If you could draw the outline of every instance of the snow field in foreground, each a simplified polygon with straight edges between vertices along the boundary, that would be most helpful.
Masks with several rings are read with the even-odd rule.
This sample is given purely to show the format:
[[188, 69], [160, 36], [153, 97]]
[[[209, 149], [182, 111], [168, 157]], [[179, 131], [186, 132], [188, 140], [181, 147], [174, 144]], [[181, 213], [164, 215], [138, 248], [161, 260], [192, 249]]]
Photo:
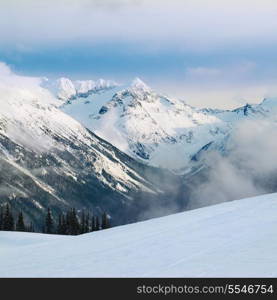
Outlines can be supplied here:
[[78, 236], [65, 236], [12, 232], [0, 232], [0, 277], [7, 277], [277, 277], [277, 194], [268, 194], [261, 196], [224, 203], [151, 220]]

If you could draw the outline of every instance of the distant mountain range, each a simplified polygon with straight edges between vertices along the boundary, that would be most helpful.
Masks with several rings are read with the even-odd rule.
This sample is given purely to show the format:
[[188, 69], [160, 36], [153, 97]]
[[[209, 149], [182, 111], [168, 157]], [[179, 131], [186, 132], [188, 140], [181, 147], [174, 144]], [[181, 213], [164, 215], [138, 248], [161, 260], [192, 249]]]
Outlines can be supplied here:
[[77, 120], [102, 138], [108, 141], [125, 153], [148, 165], [170, 169], [179, 174], [188, 172], [191, 162], [197, 160], [202, 152], [209, 149], [222, 149], [226, 137], [236, 130], [237, 123], [244, 120], [276, 119], [277, 105], [277, 99], [265, 99], [259, 104], [248, 104], [233, 110], [201, 109], [190, 106], [183, 101], [159, 94], [153, 90], [138, 78], [133, 81], [129, 86], [119, 85], [114, 82], [101, 80], [96, 82], [90, 81], [73, 81], [63, 78], [55, 82], [56, 90], [52, 91], [61, 100], [60, 109]]

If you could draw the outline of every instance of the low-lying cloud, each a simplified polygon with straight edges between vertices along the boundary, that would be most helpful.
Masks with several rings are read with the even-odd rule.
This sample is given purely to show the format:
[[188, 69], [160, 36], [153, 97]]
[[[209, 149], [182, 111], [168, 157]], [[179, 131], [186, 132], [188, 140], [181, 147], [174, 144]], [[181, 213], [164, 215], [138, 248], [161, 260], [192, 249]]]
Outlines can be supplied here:
[[[16, 95], [22, 99], [26, 99], [26, 101], [40, 98], [41, 103], [45, 102], [50, 103], [55, 103], [55, 100], [47, 90], [42, 88], [41, 85], [43, 78], [37, 77], [31, 77], [18, 75], [13, 72], [9, 66], [5, 63], [0, 61], [0, 104], [3, 108], [4, 105], [8, 106], [8, 101]], [[6, 111], [8, 111], [8, 107], [6, 107]]]
[[35, 121], [38, 116], [34, 116], [34, 120], [31, 119], [36, 112], [33, 108], [34, 103], [37, 105], [42, 105], [56, 104], [58, 100], [48, 91], [40, 86], [43, 78], [22, 76], [13, 73], [9, 66], [2, 62], [0, 62], [0, 120], [4, 128], [0, 127], [0, 131], [4, 130], [4, 133], [10, 137], [14, 141], [28, 148], [39, 152], [47, 150], [52, 147], [53, 143], [52, 139], [46, 136], [42, 130], [38, 126]]
[[195, 188], [192, 195], [190, 206], [194, 208], [253, 196], [277, 191], [277, 123], [273, 120], [265, 120], [255, 121], [249, 121], [241, 122], [226, 144], [227, 155], [222, 155], [214, 151], [206, 154], [203, 158], [209, 168], [208, 179]]

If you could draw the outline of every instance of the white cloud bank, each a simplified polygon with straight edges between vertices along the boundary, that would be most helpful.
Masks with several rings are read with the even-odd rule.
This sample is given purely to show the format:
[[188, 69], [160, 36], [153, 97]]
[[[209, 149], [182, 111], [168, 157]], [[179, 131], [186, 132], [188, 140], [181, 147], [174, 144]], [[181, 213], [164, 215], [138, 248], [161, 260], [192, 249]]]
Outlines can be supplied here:
[[45, 103], [55, 103], [56, 99], [45, 89], [41, 88], [41, 83], [44, 78], [23, 76], [15, 74], [7, 64], [3, 62], [0, 62], [0, 106], [8, 105], [7, 104], [9, 100], [18, 97], [27, 101], [41, 99], [39, 100]]
[[180, 77], [176, 84], [161, 84], [162, 91], [183, 99], [191, 105], [204, 108], [208, 107], [224, 109], [233, 109], [248, 103], [260, 103], [263, 98], [277, 96], [277, 77], [273, 74], [267, 74], [265, 70], [252, 61], [243, 61], [241, 62], [226, 66], [209, 67], [203, 66], [191, 67], [184, 69], [183, 77]]
[[[172, 55], [174, 61], [174, 55], [184, 53], [184, 65], [187, 53], [204, 54], [206, 58], [204, 64], [190, 66], [184, 73], [184, 79], [169, 74], [173, 78], [166, 83], [167, 78], [157, 79], [159, 88], [165, 88], [164, 92], [183, 98], [193, 105], [205, 107], [233, 108], [246, 102], [258, 102], [263, 98], [275, 92], [277, 79], [267, 74], [264, 77], [270, 80], [253, 81], [253, 73], [259, 74], [260, 70], [250, 58], [245, 57], [246, 61], [229, 68], [222, 66], [224, 62], [208, 67], [209, 54], [220, 52], [224, 54], [226, 59], [234, 52], [240, 53], [241, 49], [245, 50], [243, 56], [257, 52], [262, 62], [270, 60], [265, 50], [275, 49], [277, 44], [277, 0], [271, 0], [204, 0], [82, 0], [54, 0], [50, 1], [38, 0], [10, 0], [0, 2], [0, 22], [1, 50], [10, 45], [16, 48], [18, 53], [40, 52], [40, 45], [48, 47], [63, 45], [80, 45], [84, 42], [88, 45], [125, 43], [132, 48], [125, 47], [129, 55], [134, 56], [138, 53], [149, 52], [158, 56], [164, 51], [173, 49]], [[261, 67], [265, 69], [272, 69], [275, 62], [266, 66]], [[174, 86], [174, 80], [178, 81]], [[12, 61], [17, 59], [12, 57]]]
[[231, 200], [239, 199], [243, 198], [271, 192], [276, 189], [277, 167], [277, 127], [276, 122], [270, 120], [256, 121], [243, 121], [234, 132], [227, 144], [227, 149], [229, 153], [227, 156], [223, 156], [216, 152], [210, 152], [203, 157], [210, 168], [208, 180], [195, 189], [192, 201], [192, 206], [195, 207], [219, 203]]
[[158, 1], [132, 0], [128, 1], [120, 0], [115, 1], [83, 0], [74, 1], [66, 0], [45, 1], [39, 0], [12, 0], [0, 2], [0, 34], [2, 43], [15, 42], [21, 45], [32, 43], [63, 42], [71, 41], [79, 42], [84, 40], [91, 43], [101, 42], [109, 40], [139, 43], [143, 42], [143, 49], [176, 45], [180, 49], [191, 49], [195, 51], [201, 51], [230, 45], [236, 47], [241, 44], [245, 45], [254, 44], [271, 44], [277, 42], [276, 30], [277, 26], [277, 2], [272, 0], [255, 1], [245, 0], [228, 0], [224, 1], [214, 0], [203, 1], [199, 0], [173, 0], [169, 1], [163, 0]]

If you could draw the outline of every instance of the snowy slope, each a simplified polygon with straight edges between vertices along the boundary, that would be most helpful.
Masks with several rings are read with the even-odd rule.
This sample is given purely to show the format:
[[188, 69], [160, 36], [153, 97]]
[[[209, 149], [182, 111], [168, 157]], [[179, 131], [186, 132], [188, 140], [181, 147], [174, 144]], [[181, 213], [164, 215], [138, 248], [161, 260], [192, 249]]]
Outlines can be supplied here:
[[[26, 93], [24, 89], [21, 94], [13, 92], [12, 97], [6, 97], [1, 94], [1, 105], [0, 118], [1, 122], [0, 131], [0, 135], [2, 139], [7, 138], [12, 142], [35, 154], [40, 155], [46, 152], [62, 151], [69, 150], [69, 141], [74, 143], [75, 147], [82, 146], [92, 148], [96, 144], [99, 148], [100, 152], [95, 152], [96, 156], [92, 162], [94, 171], [99, 175], [99, 179], [109, 186], [109, 182], [102, 176], [103, 170], [112, 176], [116, 177], [119, 185], [122, 184], [122, 190], [124, 190], [124, 184], [130, 184], [130, 187], [140, 186], [127, 173], [132, 174], [132, 170], [125, 166], [117, 159], [113, 149], [105, 149], [105, 147], [96, 136], [94, 136], [89, 132], [80, 124], [72, 118], [59, 110], [53, 105], [48, 103], [55, 100], [49, 97], [48, 102], [36, 98], [42, 95], [35, 93]], [[15, 165], [18, 159], [11, 154], [5, 146], [0, 144], [0, 150], [8, 162]], [[64, 176], [69, 174], [72, 178], [79, 176], [66, 163], [63, 167]], [[18, 157], [20, 156], [18, 147], [17, 152]], [[106, 156], [103, 152], [108, 150]]]
[[[204, 145], [217, 138], [225, 135], [229, 131], [229, 126], [213, 115], [194, 108], [186, 104], [182, 101], [158, 94], [139, 79], [137, 77], [129, 87], [125, 86], [117, 86], [106, 91], [89, 95], [89, 97], [78, 97], [71, 101], [66, 102], [62, 107], [63, 111], [72, 116], [101, 137], [109, 141], [121, 150], [134, 157], [146, 163], [171, 169], [178, 169], [184, 166], [190, 160], [190, 156], [195, 153]], [[167, 155], [170, 151], [171, 155]]]
[[75, 237], [8, 232], [0, 232], [0, 277], [135, 277], [259, 277], [277, 277], [277, 194], [268, 194], [263, 196], [234, 201], [142, 222]]
[[220, 144], [236, 127], [239, 122], [248, 119], [257, 119], [275, 117], [277, 108], [277, 99], [267, 99], [257, 105], [247, 105], [232, 111], [211, 109], [200, 109], [192, 107], [184, 102], [155, 92], [137, 77], [130, 86], [110, 85], [109, 89], [104, 89], [88, 94], [71, 98], [62, 105], [62, 110], [73, 117], [104, 139], [110, 142], [122, 151], [144, 163], [169, 169], [180, 172], [202, 148], [211, 143]]

